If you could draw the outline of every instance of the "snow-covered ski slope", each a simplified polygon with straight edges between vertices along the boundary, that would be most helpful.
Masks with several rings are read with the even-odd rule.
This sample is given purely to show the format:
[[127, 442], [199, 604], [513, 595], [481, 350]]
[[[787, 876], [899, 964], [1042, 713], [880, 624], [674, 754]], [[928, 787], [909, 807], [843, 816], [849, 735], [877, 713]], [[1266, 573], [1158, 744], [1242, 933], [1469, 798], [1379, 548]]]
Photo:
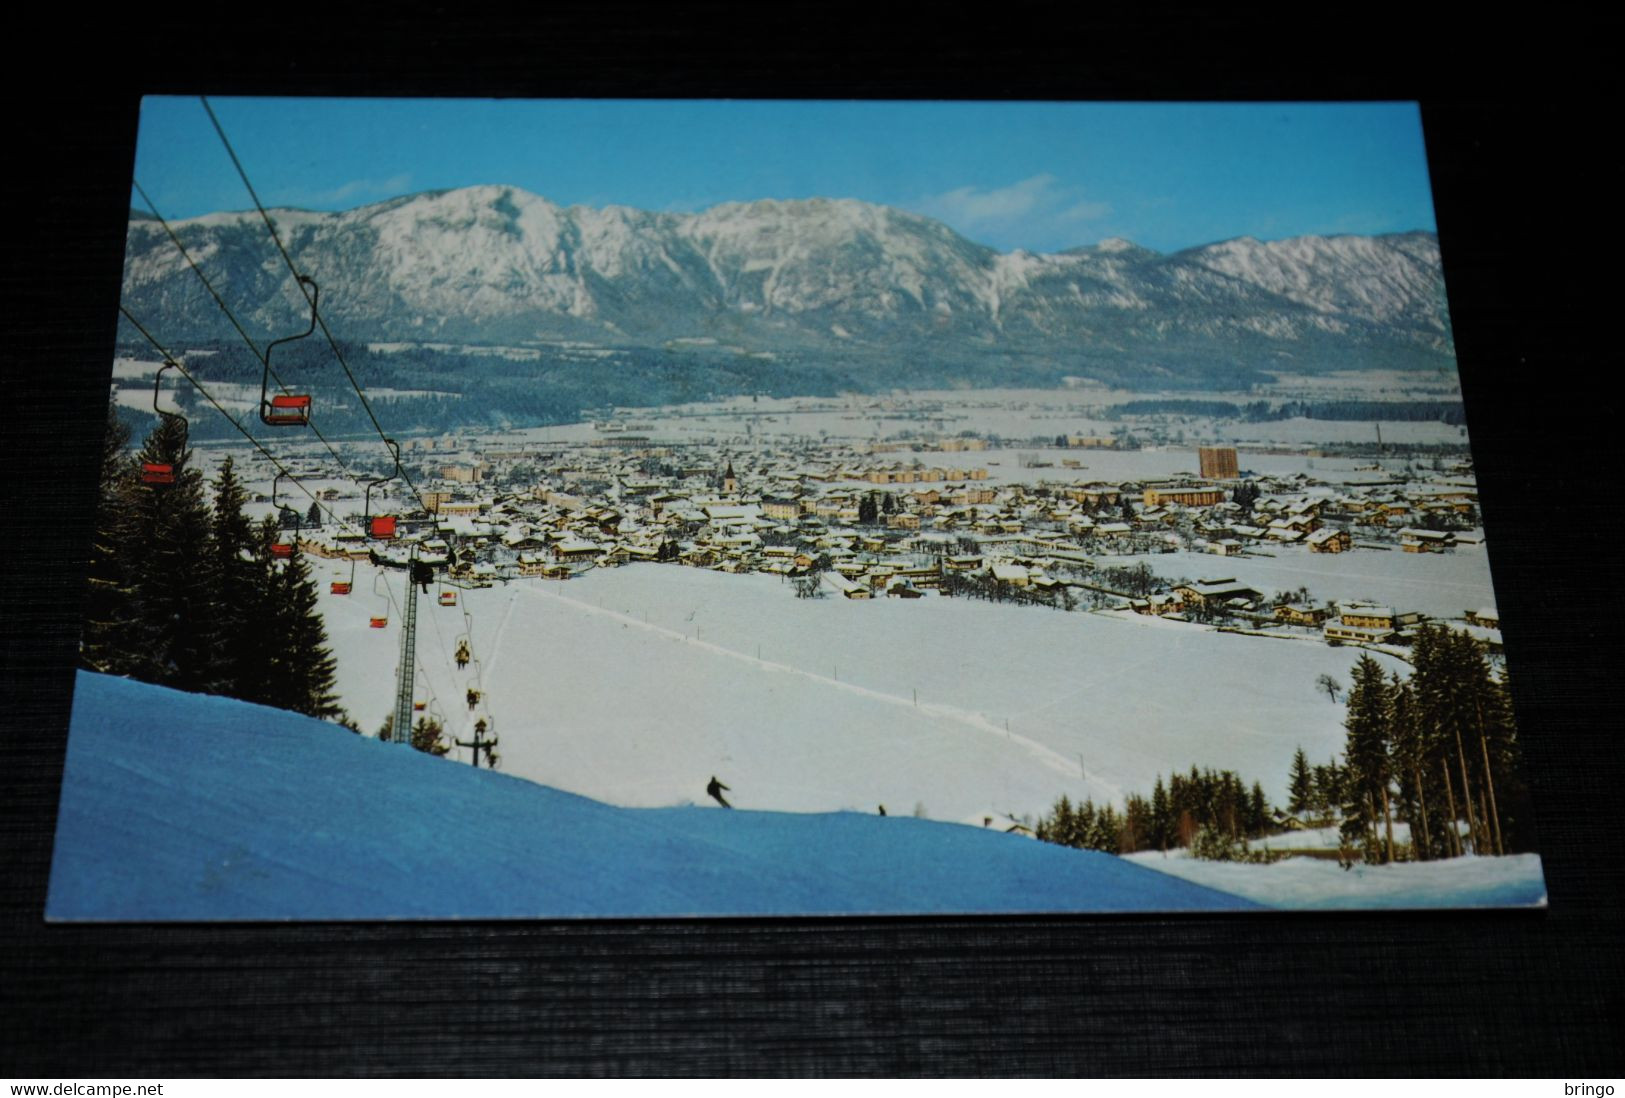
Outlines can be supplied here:
[[901, 817], [726, 811], [719, 808], [625, 809], [372, 740], [295, 714], [83, 672], [78, 677], [47, 912], [55, 920], [332, 919], [627, 916], [1252, 909], [1251, 902], [1102, 854], [1067, 849], [978, 828]]
[[1296, 857], [1266, 865], [1200, 861], [1181, 851], [1174, 853], [1143, 852], [1127, 856], [1125, 860], [1240, 895], [1274, 907], [1293, 909], [1333, 909], [1546, 906], [1547, 896], [1541, 860], [1535, 853], [1501, 857], [1460, 857], [1436, 861], [1375, 865], [1355, 864], [1345, 870], [1335, 861]]
[[[1291, 759], [1299, 744], [1317, 763], [1342, 752], [1344, 710], [1315, 687], [1322, 672], [1346, 683], [1357, 652], [1320, 643], [1219, 634], [1205, 627], [1129, 615], [1102, 615], [954, 599], [800, 600], [775, 576], [726, 574], [671, 565], [631, 565], [561, 582], [536, 579], [457, 594], [472, 616], [474, 648], [505, 772], [621, 806], [666, 807], [701, 801], [713, 773], [732, 788], [736, 806], [766, 810], [890, 812], [958, 822], [990, 813], [1040, 816], [1062, 795], [1122, 806], [1126, 793], [1150, 794], [1156, 777], [1194, 766], [1233, 769], [1283, 804]], [[352, 596], [322, 596], [344, 706], [373, 734], [392, 705], [400, 613], [391, 607], [388, 629], [369, 629], [369, 616], [388, 604], [362, 566]], [[465, 692], [477, 668], [458, 674], [451, 658], [465, 615], [419, 595], [419, 697], [444, 714], [457, 737], [468, 739]], [[403, 596], [403, 573], [385, 576], [396, 604]], [[319, 561], [321, 579], [349, 568]], [[1402, 662], [1380, 655], [1384, 669], [1405, 670]]]

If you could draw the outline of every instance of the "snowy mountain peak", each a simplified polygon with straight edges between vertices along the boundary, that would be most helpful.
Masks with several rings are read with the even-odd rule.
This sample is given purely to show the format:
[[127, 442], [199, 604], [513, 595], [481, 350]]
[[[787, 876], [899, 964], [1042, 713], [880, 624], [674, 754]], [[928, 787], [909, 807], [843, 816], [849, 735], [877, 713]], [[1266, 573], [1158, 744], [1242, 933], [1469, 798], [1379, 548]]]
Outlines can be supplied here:
[[[943, 379], [992, 353], [1052, 362], [1057, 374], [1110, 375], [1132, 384], [1132, 369], [1149, 359], [1174, 372], [1251, 371], [1288, 356], [1296, 369], [1448, 365], [1451, 350], [1436, 240], [1424, 233], [1371, 237], [1304, 237], [1270, 243], [1242, 237], [1165, 256], [1117, 237], [1057, 254], [998, 253], [927, 217], [850, 198], [765, 199], [721, 204], [693, 214], [559, 204], [514, 186], [492, 184], [410, 195], [340, 213], [272, 212], [291, 254], [322, 283], [324, 310], [348, 338], [386, 341], [441, 340], [512, 344], [548, 338], [656, 348], [697, 335], [715, 336], [746, 351], [832, 353], [865, 369], [891, 369], [901, 354], [923, 357]], [[297, 323], [298, 294], [290, 293], [256, 215], [209, 214], [175, 226], [220, 287], [230, 290], [235, 312], [268, 331]], [[138, 314], [163, 310], [175, 339], [218, 338], [219, 312], [156, 223], [132, 218], [128, 232], [125, 299]]]
[[1120, 237], [1110, 237], [1102, 240], [1095, 246], [1098, 251], [1105, 253], [1117, 253], [1135, 250], [1139, 250], [1139, 246], [1128, 240]]

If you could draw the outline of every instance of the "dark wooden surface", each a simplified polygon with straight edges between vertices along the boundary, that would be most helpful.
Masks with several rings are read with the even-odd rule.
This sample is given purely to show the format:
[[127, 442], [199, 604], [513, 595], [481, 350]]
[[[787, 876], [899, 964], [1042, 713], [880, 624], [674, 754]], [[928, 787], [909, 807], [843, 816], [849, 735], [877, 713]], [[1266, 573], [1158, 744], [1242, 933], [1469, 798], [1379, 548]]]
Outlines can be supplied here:
[[[13, 44], [29, 70], [11, 96], [9, 232], [0, 386], [4, 497], [0, 832], [5, 838], [0, 917], [0, 1075], [389, 1074], [1536, 1074], [1580, 1080], [1621, 1073], [1620, 644], [1621, 430], [1615, 384], [1619, 163], [1599, 100], [1610, 91], [1606, 27], [1521, 23], [1493, 29], [1417, 26], [1404, 13], [1349, 9], [1304, 22], [1236, 15], [1096, 17], [1046, 5], [876, 10], [857, 6], [741, 8], [699, 4], [652, 19], [642, 8], [552, 9], [527, 23], [502, 14], [474, 24], [445, 7], [393, 8], [370, 22], [285, 10], [256, 30], [252, 12], [144, 13], [98, 28], [48, 14], [48, 32]], [[121, 254], [138, 94], [198, 92], [1084, 98], [1420, 98], [1424, 103], [1449, 289], [1494, 572], [1538, 813], [1552, 906], [1545, 912], [1162, 918], [54, 927], [42, 922]]]

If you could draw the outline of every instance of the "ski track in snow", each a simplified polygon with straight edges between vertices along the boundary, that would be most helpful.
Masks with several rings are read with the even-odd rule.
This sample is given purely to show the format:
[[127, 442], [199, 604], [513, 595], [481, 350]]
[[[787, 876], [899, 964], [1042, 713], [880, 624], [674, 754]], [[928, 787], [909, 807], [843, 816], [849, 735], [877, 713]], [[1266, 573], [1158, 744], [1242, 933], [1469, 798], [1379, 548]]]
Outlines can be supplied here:
[[[566, 604], [584, 612], [610, 618], [639, 628], [770, 672], [796, 675], [825, 687], [907, 709], [914, 709], [938, 719], [951, 721], [979, 732], [1017, 744], [1046, 766], [1071, 778], [1077, 776], [1078, 764], [1042, 744], [1014, 732], [979, 713], [940, 703], [917, 703], [912, 699], [845, 682], [786, 664], [760, 658], [662, 626], [640, 620], [628, 614], [534, 587], [517, 586], [517, 590]], [[1108, 790], [1115, 799], [1122, 800], [1122, 789], [1097, 777], [1088, 779], [1092, 784]]]
[[[502, 640], [506, 632], [511, 619], [514, 606], [517, 600], [514, 589], [510, 589], [508, 600], [492, 641], [492, 657], [485, 670], [494, 671], [498, 659], [502, 651]], [[465, 618], [471, 622], [472, 614], [464, 607]], [[472, 632], [472, 624], [469, 631]]]

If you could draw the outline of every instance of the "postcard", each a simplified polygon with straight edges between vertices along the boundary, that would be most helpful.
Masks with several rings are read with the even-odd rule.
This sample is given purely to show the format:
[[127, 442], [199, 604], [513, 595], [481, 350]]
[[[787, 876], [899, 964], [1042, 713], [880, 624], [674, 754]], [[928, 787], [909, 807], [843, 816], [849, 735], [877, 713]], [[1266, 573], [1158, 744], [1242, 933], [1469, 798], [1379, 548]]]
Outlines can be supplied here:
[[61, 921], [421, 919], [1539, 907], [1547, 901], [1489, 565], [1418, 114], [1415, 104], [347, 100], [149, 97], [141, 111], [98, 513], [47, 915]]

